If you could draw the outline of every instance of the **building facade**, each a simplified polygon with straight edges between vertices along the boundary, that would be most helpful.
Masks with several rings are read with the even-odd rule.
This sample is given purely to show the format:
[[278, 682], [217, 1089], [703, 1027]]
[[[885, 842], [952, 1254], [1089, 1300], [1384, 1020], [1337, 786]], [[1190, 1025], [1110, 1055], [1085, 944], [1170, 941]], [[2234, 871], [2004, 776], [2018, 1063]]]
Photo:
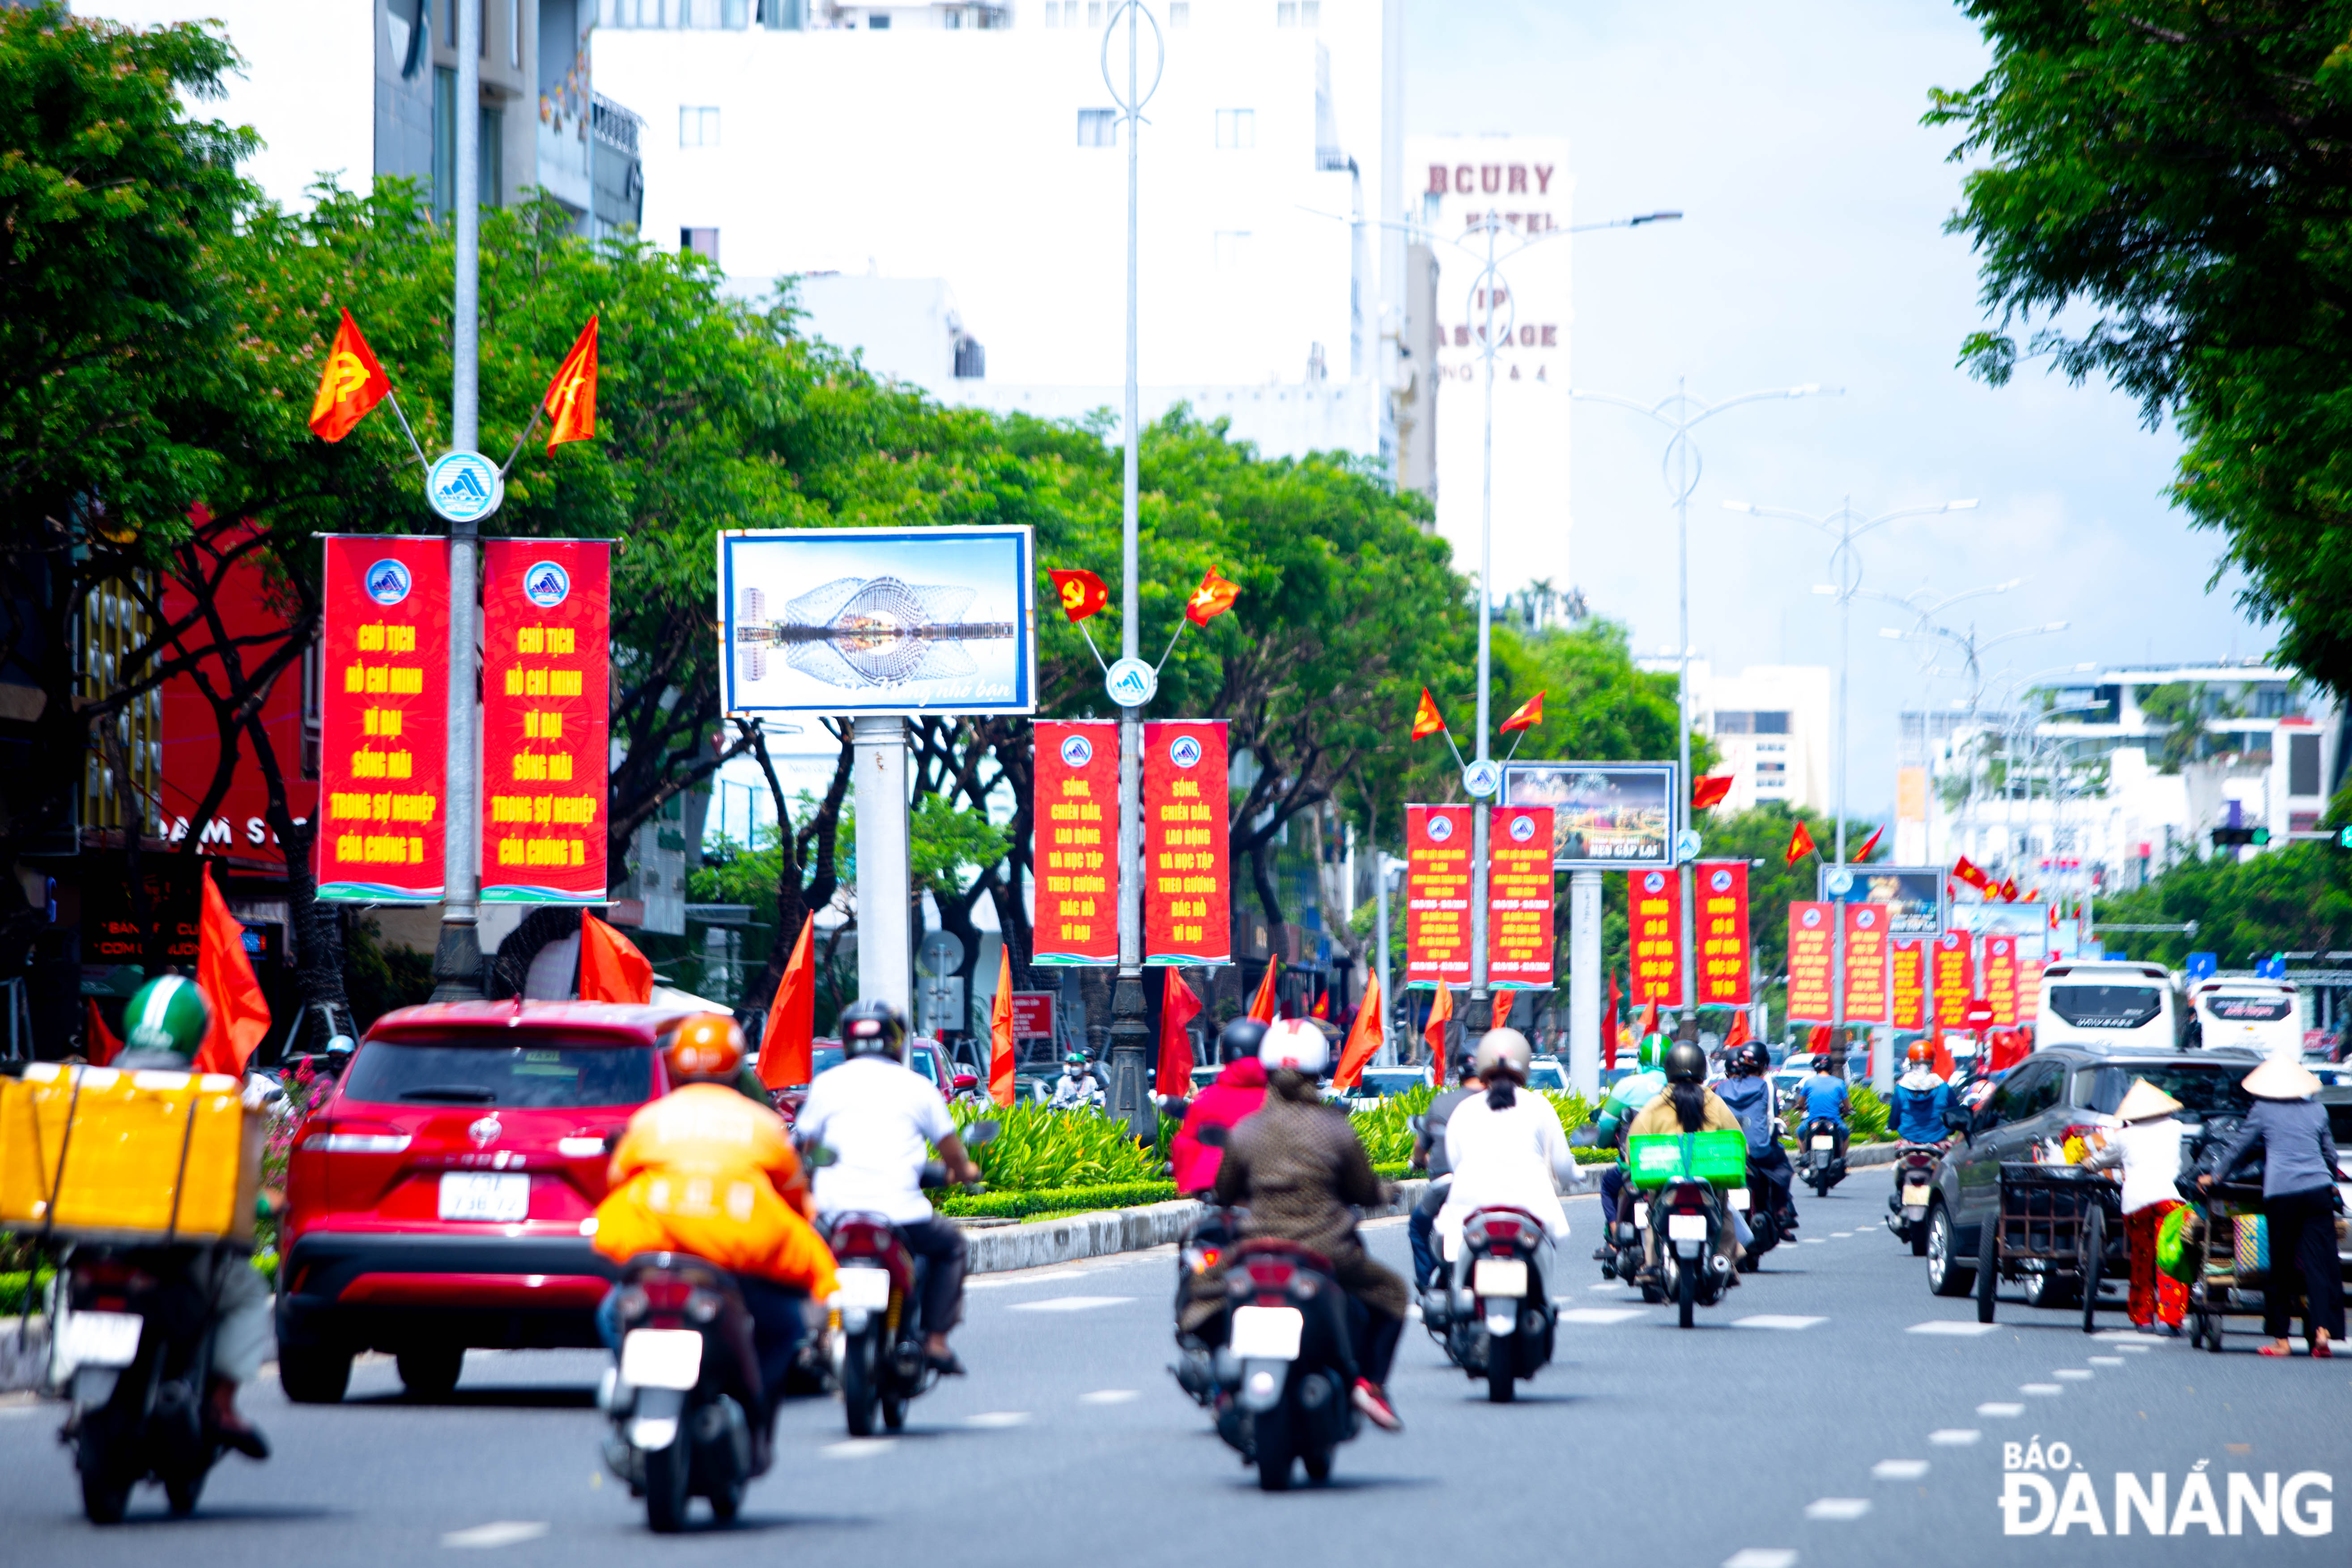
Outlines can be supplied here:
[[[1692, 722], [1696, 731], [1712, 738], [1720, 756], [1713, 775], [1729, 774], [1734, 781], [1721, 808], [1738, 812], [1775, 802], [1823, 813], [1833, 810], [1833, 674], [1826, 666], [1750, 666], [1735, 674], [1717, 674], [1708, 660], [1694, 658], [1690, 664]], [[1638, 667], [1654, 673], [1676, 673], [1678, 663], [1667, 656], [1637, 658]]]

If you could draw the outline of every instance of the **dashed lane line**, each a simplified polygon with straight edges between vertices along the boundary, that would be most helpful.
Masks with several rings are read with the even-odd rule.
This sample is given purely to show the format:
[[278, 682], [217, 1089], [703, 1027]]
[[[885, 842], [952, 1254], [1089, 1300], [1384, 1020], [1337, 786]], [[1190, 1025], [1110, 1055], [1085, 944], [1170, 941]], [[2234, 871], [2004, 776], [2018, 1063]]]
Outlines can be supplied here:
[[2032, 1383], [2020, 1385], [2020, 1393], [2039, 1397], [2053, 1397], [2063, 1394], [2063, 1385], [2055, 1383]]
[[440, 1540], [445, 1547], [462, 1549], [494, 1549], [539, 1539], [549, 1533], [550, 1524], [543, 1521], [500, 1521], [445, 1533]]
[[1808, 1504], [1804, 1510], [1805, 1517], [1813, 1520], [1842, 1521], [1857, 1521], [1868, 1514], [1871, 1509], [1870, 1500], [1865, 1499], [1842, 1498], [1823, 1498]]
[[1050, 1269], [1042, 1273], [972, 1278], [965, 1285], [966, 1290], [1007, 1288], [1070, 1280], [1086, 1277], [1089, 1271], [1076, 1268]]
[[871, 1458], [885, 1454], [897, 1447], [898, 1439], [887, 1437], [866, 1437], [843, 1440], [822, 1446], [817, 1452], [824, 1458], [836, 1459], [849, 1459]]
[[1724, 1562], [1721, 1568], [1793, 1568], [1798, 1561], [1798, 1552], [1791, 1548], [1743, 1548]]
[[1078, 1397], [1083, 1405], [1109, 1405], [1131, 1402], [1139, 1397], [1139, 1391], [1129, 1389], [1100, 1389], [1083, 1394]]
[[2095, 1374], [2087, 1368], [2063, 1368], [2054, 1370], [2053, 1376], [2064, 1381], [2085, 1381], [2090, 1379]]
[[2014, 1417], [2021, 1415], [2025, 1407], [2021, 1403], [1992, 1402], [1979, 1405], [1976, 1408], [1976, 1415], [1988, 1417]]
[[1973, 1445], [1980, 1439], [1982, 1434], [1979, 1429], [1958, 1428], [1945, 1428], [1930, 1432], [1927, 1439], [1930, 1444], [1938, 1446], [1961, 1447]]
[[1796, 1331], [1809, 1329], [1827, 1321], [1826, 1317], [1775, 1314], [1756, 1314], [1734, 1320], [1733, 1327], [1787, 1331]]
[[1928, 1461], [1917, 1459], [1885, 1459], [1874, 1465], [1872, 1471], [1874, 1479], [1904, 1481], [1916, 1480], [1926, 1475], [1931, 1467]]
[[1558, 1313], [1555, 1321], [1564, 1323], [1606, 1325], [1622, 1322], [1646, 1315], [1648, 1309], [1641, 1307], [1622, 1307], [1618, 1308], [1589, 1308], [1566, 1310]]
[[1066, 1296], [1012, 1303], [1007, 1310], [1028, 1311], [1075, 1312], [1134, 1302], [1136, 1298], [1129, 1296]]
[[2126, 1363], [2121, 1356], [2092, 1356], [2086, 1359], [2095, 1366], [2118, 1367]]
[[1977, 1337], [1995, 1332], [2000, 1325], [1960, 1320], [1936, 1320], [1912, 1325], [1906, 1331], [1911, 1334], [1962, 1337]]
[[963, 1425], [973, 1429], [997, 1429], [1013, 1427], [1026, 1424], [1030, 1418], [1029, 1413], [1015, 1411], [995, 1411], [978, 1414], [966, 1418]]

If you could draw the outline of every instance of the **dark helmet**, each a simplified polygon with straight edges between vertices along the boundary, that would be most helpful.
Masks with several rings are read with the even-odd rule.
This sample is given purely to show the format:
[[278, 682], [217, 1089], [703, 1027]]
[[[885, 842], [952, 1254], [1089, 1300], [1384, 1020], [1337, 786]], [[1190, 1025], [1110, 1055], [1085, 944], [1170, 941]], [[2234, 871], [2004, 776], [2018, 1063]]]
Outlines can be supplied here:
[[907, 1033], [904, 1019], [887, 1002], [861, 1001], [842, 1011], [837, 1026], [845, 1060], [867, 1054], [881, 1054], [904, 1063]]
[[1732, 1071], [1744, 1076], [1759, 1076], [1767, 1071], [1769, 1064], [1768, 1052], [1760, 1043], [1751, 1041], [1737, 1048], [1732, 1058]]
[[1664, 1065], [1664, 1075], [1670, 1083], [1703, 1084], [1706, 1077], [1707, 1062], [1706, 1053], [1696, 1042], [1683, 1041], [1675, 1044], [1666, 1053]]
[[1475, 1054], [1467, 1049], [1456, 1053], [1454, 1061], [1454, 1079], [1458, 1083], [1473, 1076], [1475, 1068]]
[[1245, 1059], [1255, 1059], [1267, 1026], [1262, 1021], [1247, 1016], [1229, 1021], [1219, 1037], [1220, 1062], [1228, 1064]]

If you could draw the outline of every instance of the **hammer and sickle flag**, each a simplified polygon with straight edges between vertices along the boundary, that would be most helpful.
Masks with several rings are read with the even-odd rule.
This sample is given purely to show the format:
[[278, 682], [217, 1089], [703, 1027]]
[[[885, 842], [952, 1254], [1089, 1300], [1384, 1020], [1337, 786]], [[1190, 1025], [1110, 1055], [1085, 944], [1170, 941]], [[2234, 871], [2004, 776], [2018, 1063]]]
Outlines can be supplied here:
[[1108, 601], [1107, 586], [1099, 576], [1088, 571], [1076, 569], [1048, 571], [1066, 618], [1074, 624], [1087, 619], [1104, 608]]
[[594, 437], [597, 377], [598, 318], [593, 314], [554, 375], [542, 404], [551, 421], [547, 451], [551, 456], [557, 444]]
[[346, 308], [327, 357], [308, 423], [316, 435], [330, 443], [341, 442], [391, 389], [391, 384]]

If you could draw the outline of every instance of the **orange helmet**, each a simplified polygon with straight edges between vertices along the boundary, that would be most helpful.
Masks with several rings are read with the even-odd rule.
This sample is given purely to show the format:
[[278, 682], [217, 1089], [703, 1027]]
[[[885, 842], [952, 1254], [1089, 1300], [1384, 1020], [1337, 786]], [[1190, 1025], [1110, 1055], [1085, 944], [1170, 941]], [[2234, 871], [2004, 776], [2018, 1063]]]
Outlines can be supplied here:
[[719, 1013], [703, 1013], [688, 1017], [656, 1041], [672, 1085], [694, 1081], [727, 1081], [739, 1073], [747, 1055], [744, 1032], [730, 1016]]
[[1929, 1064], [1933, 1058], [1932, 1047], [1926, 1040], [1919, 1040], [1912, 1043], [1908, 1048], [1907, 1055], [1908, 1061], [1915, 1064]]

